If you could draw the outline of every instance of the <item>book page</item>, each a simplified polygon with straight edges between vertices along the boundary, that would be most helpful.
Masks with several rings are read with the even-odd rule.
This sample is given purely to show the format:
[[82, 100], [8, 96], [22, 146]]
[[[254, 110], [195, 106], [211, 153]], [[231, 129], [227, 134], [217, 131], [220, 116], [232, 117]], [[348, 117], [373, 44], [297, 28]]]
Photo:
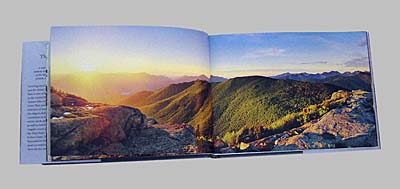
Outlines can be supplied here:
[[105, 159], [110, 160], [146, 158], [156, 158], [199, 155], [212, 152], [211, 134], [212, 130], [209, 123], [211, 116], [211, 102], [208, 97], [209, 89], [209, 52], [208, 35], [203, 32], [188, 29], [163, 27], [127, 26], [112, 26], [108, 27], [53, 27], [51, 33], [50, 88], [51, 97], [49, 102], [51, 110], [49, 134], [50, 138], [50, 146], [49, 153], [51, 161], [95, 159]]
[[379, 148], [379, 141], [369, 53], [368, 34], [364, 32], [330, 32], [324, 33], [312, 32], [298, 33], [265, 33], [220, 35], [210, 36], [210, 51], [213, 115], [213, 124], [214, 144], [216, 153], [227, 154], [267, 152], [288, 152], [322, 150]]
[[20, 164], [40, 164], [46, 161], [46, 138], [47, 116], [47, 95], [48, 73], [48, 42], [23, 42], [22, 59], [21, 84], [21, 101], [20, 124]]

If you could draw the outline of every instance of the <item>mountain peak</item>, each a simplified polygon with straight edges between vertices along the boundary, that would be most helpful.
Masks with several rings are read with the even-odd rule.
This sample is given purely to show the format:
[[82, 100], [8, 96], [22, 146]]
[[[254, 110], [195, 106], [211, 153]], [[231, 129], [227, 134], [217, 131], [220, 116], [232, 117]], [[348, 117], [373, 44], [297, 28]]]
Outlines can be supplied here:
[[219, 76], [211, 75], [210, 80], [210, 82], [214, 83], [217, 82], [222, 82], [226, 80], [228, 80], [228, 78], [221, 77]]

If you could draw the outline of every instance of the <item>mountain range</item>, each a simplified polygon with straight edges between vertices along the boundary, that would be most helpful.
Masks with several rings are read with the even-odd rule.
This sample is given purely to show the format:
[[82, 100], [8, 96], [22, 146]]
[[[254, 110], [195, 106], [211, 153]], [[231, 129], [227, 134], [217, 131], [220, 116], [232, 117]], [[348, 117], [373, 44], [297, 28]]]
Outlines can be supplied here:
[[346, 89], [351, 90], [359, 89], [367, 91], [371, 91], [371, 72], [354, 71], [356, 72], [347, 72], [341, 73], [337, 71], [326, 72], [313, 74], [302, 72], [304, 73], [284, 73], [279, 75], [273, 76], [270, 78], [281, 79], [288, 79], [292, 80], [309, 82], [316, 83], [327, 83], [342, 87]]
[[236, 131], [242, 128], [247, 128], [264, 126], [273, 122], [283, 117], [289, 113], [299, 111], [304, 107], [317, 103], [329, 97], [333, 92], [344, 88], [330, 84], [305, 82], [281, 79], [276, 79], [260, 76], [249, 76], [247, 77], [238, 77], [220, 82], [208, 83], [207, 81], [199, 80], [170, 85], [155, 91], [143, 91], [126, 98], [118, 103], [122, 105], [126, 105], [138, 108], [146, 115], [150, 117], [155, 118], [158, 122], [167, 124], [186, 123], [191, 125], [200, 130], [201, 135], [208, 135], [212, 132], [214, 136], [218, 136], [223, 137], [227, 132]]
[[78, 73], [55, 75], [51, 75], [51, 85], [59, 90], [66, 91], [84, 98], [92, 102], [98, 102], [110, 104], [115, 104], [121, 101], [121, 100], [138, 92], [145, 91], [154, 91], [172, 84], [198, 80], [208, 80], [208, 77], [204, 75], [194, 76], [183, 76], [174, 78], [165, 76], [148, 74], [148, 73], [90, 73]]

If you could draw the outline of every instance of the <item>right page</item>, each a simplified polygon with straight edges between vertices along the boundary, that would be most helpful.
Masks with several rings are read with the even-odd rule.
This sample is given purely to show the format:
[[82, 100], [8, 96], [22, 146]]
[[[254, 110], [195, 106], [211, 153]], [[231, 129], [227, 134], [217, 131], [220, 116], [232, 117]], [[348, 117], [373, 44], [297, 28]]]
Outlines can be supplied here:
[[370, 61], [368, 32], [297, 32], [293, 33], [266, 33], [221, 35], [209, 36], [210, 51], [213, 115], [213, 132], [215, 153], [230, 154], [253, 152], [283, 152], [300, 151], [316, 149], [358, 149], [362, 147], [379, 148], [379, 143], [374, 92]]

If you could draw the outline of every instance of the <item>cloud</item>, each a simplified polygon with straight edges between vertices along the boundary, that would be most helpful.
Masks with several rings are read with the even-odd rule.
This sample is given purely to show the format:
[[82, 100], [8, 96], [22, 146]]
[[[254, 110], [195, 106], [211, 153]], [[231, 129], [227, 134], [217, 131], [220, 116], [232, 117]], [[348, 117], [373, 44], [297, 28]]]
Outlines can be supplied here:
[[361, 47], [363, 47], [367, 45], [368, 44], [366, 38], [361, 38], [358, 43], [357, 45]]
[[354, 58], [349, 60], [344, 63], [345, 66], [348, 67], [365, 67], [369, 65], [369, 61], [368, 57], [364, 56], [362, 57]]
[[328, 64], [328, 62], [326, 61], [317, 61], [313, 62], [301, 62], [300, 64], [306, 65], [309, 64]]
[[268, 57], [273, 57], [282, 56], [285, 51], [285, 49], [275, 48], [268, 48], [264, 49], [259, 49], [252, 51], [249, 52], [244, 55], [243, 58], [255, 59], [259, 58]]

